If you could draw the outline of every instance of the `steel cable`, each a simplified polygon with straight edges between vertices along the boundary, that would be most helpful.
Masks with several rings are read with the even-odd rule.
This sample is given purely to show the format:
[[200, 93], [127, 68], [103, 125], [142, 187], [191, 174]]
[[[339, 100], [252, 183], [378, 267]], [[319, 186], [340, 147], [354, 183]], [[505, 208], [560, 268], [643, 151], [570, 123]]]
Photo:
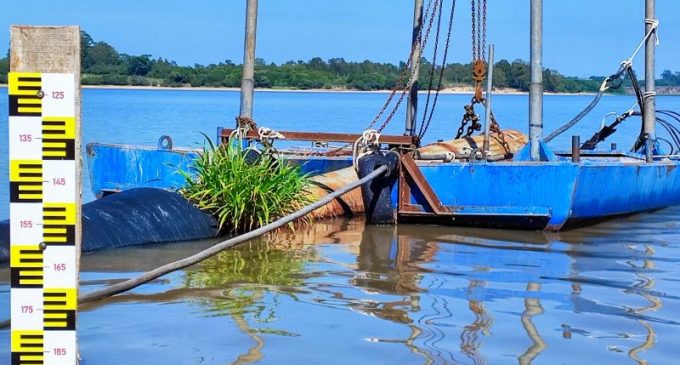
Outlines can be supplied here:
[[[450, 14], [446, 41], [438, 78], [438, 82], [433, 102], [426, 122], [425, 117], [427, 114], [427, 108], [429, 101], [431, 85], [428, 91], [428, 97], [424, 111], [423, 118], [418, 136], [419, 140], [422, 140], [427, 131], [432, 120], [440, 93], [444, 77], [444, 73], [448, 56], [452, 32], [456, 4], [456, 0], [453, 0]], [[436, 64], [436, 52], [433, 61], [433, 71]], [[430, 76], [432, 79], [432, 74]]]

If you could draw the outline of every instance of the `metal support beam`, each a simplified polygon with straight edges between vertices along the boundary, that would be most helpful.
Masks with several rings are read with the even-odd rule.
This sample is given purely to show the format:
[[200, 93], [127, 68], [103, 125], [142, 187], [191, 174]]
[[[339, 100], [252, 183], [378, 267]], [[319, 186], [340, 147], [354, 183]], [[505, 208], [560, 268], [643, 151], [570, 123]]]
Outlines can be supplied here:
[[418, 91], [419, 87], [418, 82], [419, 71], [421, 52], [421, 41], [420, 36], [423, 20], [423, 0], [414, 0], [414, 20], [412, 36], [411, 49], [412, 52], [410, 62], [411, 67], [410, 72], [411, 77], [409, 87], [409, 92], [407, 105], [405, 129], [405, 135], [413, 136], [415, 133], [418, 96]]
[[[436, 215], [450, 215], [451, 213], [443, 204], [440, 199], [427, 180], [409, 153], [405, 152], [400, 154], [401, 164], [399, 188], [400, 186], [398, 210], [398, 214], [407, 214], [414, 211], [413, 207], [410, 203], [411, 192], [411, 188], [408, 183], [411, 181], [425, 199], [432, 211]], [[424, 212], [418, 212], [421, 214]]]
[[580, 147], [581, 145], [580, 140], [580, 136], [574, 135], [576, 136], [572, 136], [571, 155], [573, 164], [574, 163], [580, 163]]
[[[335, 142], [354, 143], [357, 139], [361, 137], [361, 134], [341, 133], [304, 132], [296, 131], [276, 131], [284, 136], [287, 141], [308, 141], [315, 142], [319, 141], [324, 142]], [[380, 143], [391, 145], [410, 146], [415, 144], [415, 139], [411, 136], [380, 135]], [[226, 140], [235, 129], [222, 128], [219, 132], [219, 138]], [[261, 138], [256, 130], [250, 130], [245, 135], [245, 139], [251, 139], [258, 140]]]
[[[647, 162], [653, 161], [653, 145], [656, 138], [655, 133], [655, 113], [656, 109], [655, 102], [656, 89], [655, 80], [655, 47], [656, 39], [655, 34], [647, 38], [645, 48], [645, 90], [643, 102], [643, 132], [645, 137], [646, 155]], [[645, 15], [645, 35], [652, 31], [656, 20], [655, 13], [655, 0], [646, 0]]]
[[240, 106], [240, 116], [245, 117], [252, 118], [253, 108], [254, 84], [255, 84], [254, 77], [255, 53], [256, 41], [257, 14], [258, 8], [258, 0], [247, 0], [245, 35], [244, 48], [243, 75], [241, 85]]
[[530, 96], [529, 94], [529, 133], [531, 160], [536, 161], [540, 160], [540, 148], [539, 144], [543, 137], [543, 80], [542, 57], [542, 18], [543, 14], [542, 7], [542, 0], [531, 0], [531, 13], [530, 20], [531, 24], [530, 33], [531, 53], [530, 57], [531, 67]]
[[488, 70], [485, 108], [486, 115], [485, 116], [485, 126], [483, 148], [484, 152], [487, 157], [490, 146], [490, 138], [491, 110], [491, 103], [493, 82], [494, 54], [494, 46], [492, 43], [489, 47]]

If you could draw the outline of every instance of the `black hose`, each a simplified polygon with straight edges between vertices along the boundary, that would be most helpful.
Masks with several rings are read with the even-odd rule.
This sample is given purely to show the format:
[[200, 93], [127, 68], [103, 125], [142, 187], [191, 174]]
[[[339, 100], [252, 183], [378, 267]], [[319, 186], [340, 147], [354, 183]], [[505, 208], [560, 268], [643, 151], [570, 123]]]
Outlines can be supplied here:
[[387, 171], [387, 166], [381, 166], [363, 178], [349, 184], [325, 196], [319, 200], [293, 213], [266, 225], [244, 234], [219, 243], [207, 249], [189, 257], [173, 262], [169, 263], [147, 272], [137, 277], [118, 283], [114, 284], [102, 289], [79, 296], [79, 302], [80, 304], [94, 301], [121, 293], [129, 290], [169, 273], [195, 264], [208, 258], [222, 251], [259, 236], [282, 227], [330, 203], [337, 198], [373, 180]]
[[669, 155], [673, 155], [674, 153], [674, 147], [672, 143], [666, 139], [665, 138], [657, 137], [657, 140], [659, 140], [667, 143], [670, 149]]
[[622, 77], [624, 72], [628, 69], [631, 69], [630, 64], [623, 62], [618, 71], [614, 74], [606, 78], [604, 82], [605, 87], [600, 88], [594, 98], [587, 107], [571, 120], [549, 134], [544, 140], [546, 143], [550, 141], [572, 127], [585, 117], [589, 113], [593, 110], [600, 100], [605, 91], [609, 89], [616, 89], [621, 86], [622, 82], [612, 85], [610, 83]]
[[571, 120], [548, 135], [548, 136], [544, 138], [544, 142], [548, 142], [561, 134], [572, 127], [576, 124], [595, 108], [595, 107], [599, 102], [604, 92], [599, 90], [595, 97], [588, 106], [575, 117]]
[[[664, 128], [672, 140], [675, 144], [675, 147], [668, 140], [664, 140], [671, 145], [671, 155], [675, 151], [680, 151], [680, 129], [672, 123], [665, 119], [659, 117], [655, 117], [656, 121], [660, 126]], [[680, 123], [680, 114], [676, 112], [668, 110], [658, 110], [657, 113], [665, 115], [670, 117], [677, 122]], [[632, 114], [635, 116], [642, 116], [642, 112], [636, 112]], [[641, 143], [639, 136], [635, 146], [636, 147]]]
[[680, 130], [667, 121], [663, 119], [659, 118], [656, 118], [657, 123], [663, 127], [664, 127], [675, 143], [677, 148], [680, 148]]
[[[127, 291], [144, 284], [166, 274], [188, 267], [204, 260], [220, 252], [257, 237], [282, 227], [330, 203], [339, 197], [365, 184], [382, 175], [388, 170], [388, 166], [380, 166], [372, 172], [364, 177], [328, 194], [319, 200], [293, 213], [266, 225], [244, 234], [219, 243], [189, 257], [166, 264], [131, 279], [111, 285], [99, 290], [80, 295], [77, 303], [82, 304], [95, 301]], [[0, 328], [8, 327], [11, 320], [0, 321]]]

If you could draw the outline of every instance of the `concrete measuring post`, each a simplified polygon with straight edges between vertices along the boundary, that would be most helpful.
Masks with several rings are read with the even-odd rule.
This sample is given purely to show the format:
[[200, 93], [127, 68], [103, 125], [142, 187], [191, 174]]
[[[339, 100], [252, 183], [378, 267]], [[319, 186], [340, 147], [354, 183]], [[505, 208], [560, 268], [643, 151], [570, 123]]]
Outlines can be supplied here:
[[56, 27], [11, 26], [10, 71], [8, 78], [9, 116], [10, 235], [11, 306], [11, 364], [75, 364], [77, 359], [76, 320], [81, 232], [80, 85], [80, 30], [78, 26]]

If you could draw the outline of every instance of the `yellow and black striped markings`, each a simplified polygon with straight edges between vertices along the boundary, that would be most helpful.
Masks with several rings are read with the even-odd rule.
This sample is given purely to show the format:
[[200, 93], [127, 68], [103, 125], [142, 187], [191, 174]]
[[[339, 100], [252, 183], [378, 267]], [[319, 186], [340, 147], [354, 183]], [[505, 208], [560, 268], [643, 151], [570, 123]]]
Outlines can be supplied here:
[[9, 78], [9, 88], [8, 92], [9, 96], [9, 116], [42, 116], [42, 99], [44, 96], [42, 89], [42, 77], [40, 73], [16, 73], [10, 72], [8, 76]]
[[44, 281], [44, 252], [39, 245], [12, 245], [10, 249], [11, 288], [42, 288]]
[[76, 75], [55, 73], [23, 73], [11, 72], [8, 76], [9, 111], [10, 199], [10, 218], [12, 222], [10, 244], [11, 299], [12, 306], [11, 365], [75, 364], [75, 333], [77, 298], [77, 282], [75, 242], [76, 220], [76, 146], [77, 128], [75, 115]]
[[75, 237], [76, 209], [75, 204], [63, 203], [43, 203], [43, 240], [46, 246], [54, 246], [75, 245]]
[[44, 364], [45, 357], [44, 348], [44, 331], [40, 330], [26, 330], [24, 331], [12, 331], [11, 346], [11, 363], [18, 365], [37, 365]]
[[44, 160], [75, 160], [75, 117], [42, 117], [42, 155]]
[[42, 160], [10, 160], [10, 203], [21, 203], [42, 202], [43, 194], [43, 169]]
[[44, 293], [43, 309], [44, 317], [44, 330], [75, 330], [75, 324], [77, 301], [77, 293], [75, 288], [65, 289], [49, 289], [45, 288]]

